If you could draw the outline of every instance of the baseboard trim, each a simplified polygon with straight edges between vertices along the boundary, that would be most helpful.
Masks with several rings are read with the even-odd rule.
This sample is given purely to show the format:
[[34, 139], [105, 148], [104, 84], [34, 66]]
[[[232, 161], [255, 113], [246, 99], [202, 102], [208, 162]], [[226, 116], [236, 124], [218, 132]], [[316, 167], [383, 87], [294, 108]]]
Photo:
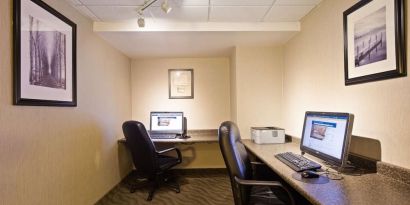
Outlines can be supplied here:
[[186, 175], [206, 175], [223, 174], [228, 174], [228, 172], [226, 168], [193, 168], [188, 169], [172, 169], [171, 171], [177, 174]]

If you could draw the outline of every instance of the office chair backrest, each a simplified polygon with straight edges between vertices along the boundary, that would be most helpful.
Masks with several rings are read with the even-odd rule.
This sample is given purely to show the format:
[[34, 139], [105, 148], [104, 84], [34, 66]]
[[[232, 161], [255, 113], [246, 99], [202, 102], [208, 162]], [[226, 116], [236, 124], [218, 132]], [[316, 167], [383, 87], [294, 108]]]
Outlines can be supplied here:
[[238, 128], [235, 123], [227, 121], [222, 123], [220, 127], [218, 132], [220, 148], [231, 179], [231, 184], [235, 202], [236, 205], [240, 205], [247, 204], [249, 193], [250, 191], [248, 187], [239, 187], [236, 183], [234, 179], [235, 176], [241, 179], [252, 179], [252, 173], [251, 164], [246, 150], [244, 146], [240, 140], [241, 140], [240, 134]]
[[132, 156], [133, 162], [137, 170], [141, 171], [143, 175], [149, 178], [154, 177], [158, 169], [157, 158], [156, 150], [154, 145], [146, 130], [145, 126], [141, 122], [135, 121], [125, 121], [122, 126], [123, 132], [126, 139], [126, 144], [130, 151]]

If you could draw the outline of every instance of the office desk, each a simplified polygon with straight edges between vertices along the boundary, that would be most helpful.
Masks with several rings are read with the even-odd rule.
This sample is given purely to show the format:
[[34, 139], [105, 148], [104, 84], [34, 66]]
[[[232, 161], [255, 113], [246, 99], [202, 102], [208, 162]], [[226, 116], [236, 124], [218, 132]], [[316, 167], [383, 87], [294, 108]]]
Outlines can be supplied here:
[[[242, 140], [247, 149], [265, 163], [285, 181], [303, 196], [313, 204], [330, 205], [348, 204], [371, 205], [410, 204], [410, 185], [397, 181], [383, 175], [375, 173], [358, 176], [352, 176], [343, 174], [344, 179], [340, 180], [331, 180], [325, 184], [309, 184], [293, 179], [292, 174], [296, 172], [274, 157], [275, 154], [290, 151], [296, 153], [300, 153], [300, 140], [295, 140], [291, 143], [262, 145], [255, 144], [248, 140]], [[316, 160], [316, 162], [321, 162]]]
[[[155, 143], [157, 149], [160, 150], [175, 146], [181, 149], [183, 158], [183, 162], [176, 168], [181, 169], [187, 169], [210, 168], [220, 168], [224, 167], [224, 162], [218, 146], [218, 140], [217, 129], [209, 129], [207, 130], [188, 130], [187, 134], [192, 137], [185, 139], [152, 139]], [[127, 150], [125, 144], [125, 139], [118, 139], [119, 146], [122, 149]], [[130, 156], [126, 156], [124, 160], [129, 159], [125, 162], [131, 163]]]
[[[218, 142], [218, 130], [216, 129], [210, 129], [208, 130], [188, 130], [187, 135], [191, 137], [190, 138], [186, 138], [180, 139], [181, 138], [171, 139], [152, 139], [153, 142], [164, 143], [181, 143], [185, 144], [198, 143], [209, 143]], [[125, 138], [123, 138], [118, 140], [119, 143], [125, 143]]]

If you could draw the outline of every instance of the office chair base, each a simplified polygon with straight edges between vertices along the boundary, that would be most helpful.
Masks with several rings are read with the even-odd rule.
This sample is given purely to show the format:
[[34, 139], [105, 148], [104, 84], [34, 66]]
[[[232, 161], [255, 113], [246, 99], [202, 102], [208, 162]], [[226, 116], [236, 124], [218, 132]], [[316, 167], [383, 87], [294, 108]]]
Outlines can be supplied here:
[[[159, 177], [158, 179], [152, 181], [148, 181], [147, 179], [146, 183], [142, 187], [141, 185], [137, 186], [141, 188], [144, 186], [149, 186], [149, 190], [147, 199], [145, 200], [149, 201], [152, 201], [153, 198], [157, 189], [161, 188], [162, 186], [170, 189], [176, 192], [176, 193], [180, 193], [180, 185], [177, 181], [176, 179], [170, 180], [171, 178], [163, 178]], [[133, 193], [132, 191], [130, 188], [130, 192]]]
[[130, 193], [135, 193], [136, 191], [137, 190], [143, 188], [147, 186], [151, 183], [150, 181], [145, 179], [146, 180], [139, 181], [136, 183], [132, 183], [128, 184]]
[[175, 182], [175, 184], [167, 183], [163, 184], [166, 186], [171, 189], [177, 193], [180, 193], [180, 187], [179, 183]]
[[149, 192], [148, 196], [146, 200], [148, 201], [152, 201], [154, 194], [158, 187], [156, 187], [158, 186], [154, 184]]
[[[150, 186], [152, 186], [150, 190], [149, 191], [148, 196], [146, 200], [148, 201], [152, 201], [152, 200], [157, 189], [161, 188], [160, 187], [157, 183], [154, 183]], [[178, 183], [174, 184], [166, 183], [162, 183], [164, 184], [160, 184], [166, 186], [168, 188], [169, 188], [177, 193], [180, 193], [180, 185]]]
[[178, 182], [176, 177], [171, 175], [172, 176], [168, 176], [164, 178], [163, 184], [169, 188], [173, 190], [177, 193], [180, 193], [180, 184]]

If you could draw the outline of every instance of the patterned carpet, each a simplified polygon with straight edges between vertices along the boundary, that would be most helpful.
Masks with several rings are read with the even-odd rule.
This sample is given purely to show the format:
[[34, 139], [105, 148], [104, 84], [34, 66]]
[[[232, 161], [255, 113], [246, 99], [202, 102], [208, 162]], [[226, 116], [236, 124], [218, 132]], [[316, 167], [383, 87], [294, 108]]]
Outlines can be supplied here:
[[146, 201], [148, 194], [148, 188], [143, 188], [139, 189], [134, 193], [130, 193], [128, 188], [130, 183], [137, 181], [138, 177], [134, 175], [131, 175], [126, 178], [98, 202], [97, 205], [176, 205], [230, 205], [234, 204], [228, 175], [225, 170], [213, 171], [190, 171], [178, 172], [178, 181], [180, 184], [181, 192], [177, 193], [165, 187], [160, 188], [155, 194], [152, 202]]

